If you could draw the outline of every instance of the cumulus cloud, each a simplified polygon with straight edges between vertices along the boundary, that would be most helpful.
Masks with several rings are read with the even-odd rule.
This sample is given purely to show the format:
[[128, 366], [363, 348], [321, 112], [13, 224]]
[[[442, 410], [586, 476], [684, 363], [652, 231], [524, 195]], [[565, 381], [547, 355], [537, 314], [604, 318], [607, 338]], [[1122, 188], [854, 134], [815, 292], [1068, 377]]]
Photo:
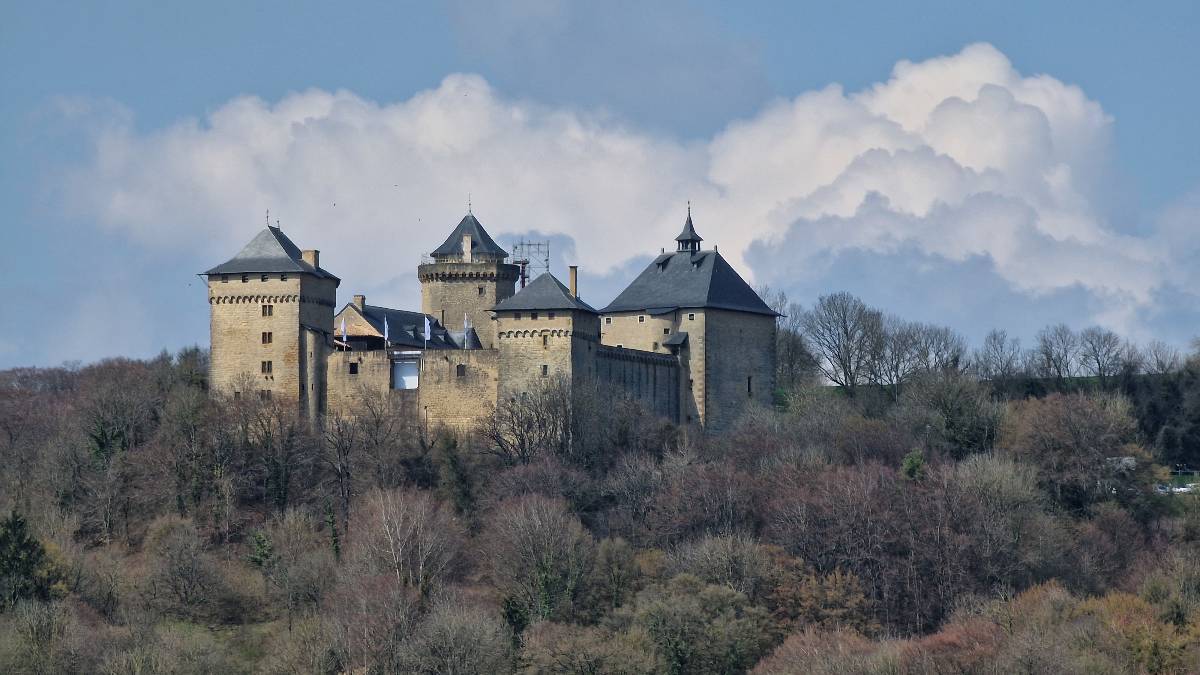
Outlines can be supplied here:
[[[396, 103], [379, 104], [346, 92], [307, 91], [270, 103], [248, 96], [229, 101], [201, 120], [186, 120], [159, 131], [141, 133], [127, 120], [100, 127], [92, 160], [65, 183], [72, 206], [148, 247], [197, 247], [217, 263], [252, 235], [269, 206], [300, 245], [323, 248], [323, 260], [356, 288], [379, 289], [410, 281], [417, 256], [437, 245], [465, 210], [467, 193], [472, 193], [478, 216], [500, 240], [532, 230], [571, 238], [570, 259], [599, 275], [610, 275], [630, 259], [669, 244], [680, 227], [684, 199], [694, 201], [699, 231], [754, 280], [788, 288], [817, 275], [832, 285], [854, 271], [829, 265], [830, 260], [909, 254], [942, 264], [981, 269], [1018, 297], [1087, 296], [1090, 319], [1129, 332], [1179, 271], [1195, 262], [1195, 252], [1171, 246], [1174, 219], [1150, 236], [1133, 236], [1112, 216], [1112, 119], [1080, 89], [1046, 75], [1022, 76], [996, 48], [977, 43], [952, 56], [896, 64], [889, 79], [851, 94], [834, 85], [773, 103], [704, 140], [689, 142], [630, 128], [609, 117], [505, 97], [476, 75], [450, 75], [437, 87]], [[933, 277], [919, 291], [933, 298], [946, 278]]]

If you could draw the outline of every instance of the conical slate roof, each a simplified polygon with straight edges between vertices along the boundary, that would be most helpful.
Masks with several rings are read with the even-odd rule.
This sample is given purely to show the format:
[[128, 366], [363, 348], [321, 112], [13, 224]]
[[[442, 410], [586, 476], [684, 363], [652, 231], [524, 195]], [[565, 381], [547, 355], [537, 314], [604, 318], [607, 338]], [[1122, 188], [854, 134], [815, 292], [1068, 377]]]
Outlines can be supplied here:
[[695, 230], [692, 219], [689, 206], [687, 218], [683, 230], [675, 239], [677, 242], [686, 243], [695, 243], [697, 244], [703, 240]]
[[669, 311], [678, 308], [710, 308], [778, 316], [719, 254], [715, 251], [682, 251], [660, 255], [623, 291], [601, 313], [662, 310]]
[[539, 276], [514, 295], [502, 301], [493, 307], [493, 311], [560, 310], [575, 310], [596, 314], [596, 310], [586, 303], [571, 295], [569, 289], [548, 272]]
[[228, 261], [209, 270], [204, 274], [279, 273], [287, 272], [306, 273], [339, 281], [337, 277], [322, 268], [313, 266], [303, 260], [301, 251], [279, 228], [268, 226], [261, 231], [236, 255]]
[[463, 236], [467, 234], [471, 235], [473, 256], [488, 256], [502, 258], [508, 257], [508, 252], [501, 248], [489, 235], [472, 213], [468, 213], [444, 242], [429, 255], [434, 258], [453, 257], [462, 256], [464, 252], [462, 251]]

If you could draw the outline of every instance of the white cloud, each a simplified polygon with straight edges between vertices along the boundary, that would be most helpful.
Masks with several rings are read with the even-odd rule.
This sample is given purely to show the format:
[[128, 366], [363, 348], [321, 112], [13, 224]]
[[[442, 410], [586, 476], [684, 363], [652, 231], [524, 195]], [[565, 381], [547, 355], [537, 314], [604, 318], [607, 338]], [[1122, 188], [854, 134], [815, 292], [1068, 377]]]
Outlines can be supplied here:
[[993, 47], [979, 43], [951, 56], [897, 64], [889, 80], [849, 95], [836, 85], [770, 104], [751, 118], [738, 120], [707, 141], [688, 143], [625, 127], [608, 117], [505, 98], [476, 75], [451, 75], [438, 87], [397, 103], [379, 104], [346, 92], [306, 91], [271, 104], [250, 96], [231, 100], [200, 121], [188, 119], [161, 131], [140, 134], [127, 120], [100, 127], [94, 162], [72, 175], [66, 192], [76, 208], [147, 246], [200, 247], [219, 263], [252, 236], [269, 206], [300, 246], [322, 248], [325, 265], [348, 280], [346, 291], [410, 281], [418, 255], [437, 245], [462, 214], [469, 191], [482, 221], [497, 236], [534, 230], [573, 237], [577, 261], [600, 274], [631, 257], [670, 244], [679, 227], [685, 198], [696, 204], [698, 230], [738, 264], [751, 246], [790, 241], [789, 259], [757, 272], [758, 279], [786, 286], [788, 275], [847, 250], [891, 255], [907, 249], [955, 262], [984, 258], [1011, 289], [1032, 297], [1079, 287], [1102, 301], [1093, 319], [1126, 330], [1179, 265], [1163, 238], [1125, 236], [1109, 219], [1112, 119], [1078, 88], [1044, 75], [1024, 77]]

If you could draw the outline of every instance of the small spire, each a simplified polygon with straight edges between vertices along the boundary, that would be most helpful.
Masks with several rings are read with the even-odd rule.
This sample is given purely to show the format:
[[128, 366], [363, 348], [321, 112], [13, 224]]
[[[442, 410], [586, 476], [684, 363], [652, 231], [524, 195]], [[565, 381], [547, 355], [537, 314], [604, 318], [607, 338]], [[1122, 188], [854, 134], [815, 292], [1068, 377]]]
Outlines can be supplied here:
[[690, 200], [691, 199], [687, 200], [687, 214], [689, 221], [691, 217], [691, 209]]
[[471, 194], [469, 191], [468, 196], [468, 215], [472, 215], [472, 205]]
[[687, 209], [687, 216], [683, 230], [676, 239], [678, 243], [677, 251], [682, 252], [686, 251], [693, 252], [699, 251], [702, 238], [695, 232], [691, 214], [690, 201], [689, 199]]
[[269, 228], [270, 222], [270, 215], [269, 208], [267, 208], [266, 211], [266, 224]]

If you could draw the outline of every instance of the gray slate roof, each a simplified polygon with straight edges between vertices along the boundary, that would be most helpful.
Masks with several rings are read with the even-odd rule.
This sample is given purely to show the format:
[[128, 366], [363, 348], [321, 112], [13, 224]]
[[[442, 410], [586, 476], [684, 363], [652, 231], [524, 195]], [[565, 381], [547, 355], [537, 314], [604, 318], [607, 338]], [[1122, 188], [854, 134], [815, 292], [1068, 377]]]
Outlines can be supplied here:
[[320, 277], [340, 281], [337, 277], [322, 268], [313, 266], [302, 260], [301, 250], [278, 228], [268, 226], [261, 231], [236, 255], [228, 261], [209, 270], [204, 274], [279, 273], [290, 272], [311, 274]]
[[501, 248], [489, 235], [473, 214], [468, 213], [449, 236], [442, 245], [432, 251], [430, 255], [435, 258], [454, 256], [459, 256], [463, 254], [462, 246], [463, 234], [470, 234], [472, 239], [472, 255], [483, 255], [504, 258], [508, 256], [508, 252]]
[[644, 311], [655, 313], [660, 310], [668, 311], [677, 308], [711, 308], [778, 316], [716, 251], [683, 252], [661, 254], [623, 291], [601, 312]]
[[[433, 317], [422, 313], [370, 305], [364, 305], [362, 311], [363, 316], [381, 335], [384, 331], [384, 321], [386, 316], [388, 332], [388, 341], [395, 345], [423, 348], [426, 344], [424, 338], [424, 321], [427, 316], [431, 326], [431, 337], [428, 343], [428, 348], [452, 349], [461, 348], [454, 336]], [[335, 326], [335, 334], [341, 327]], [[476, 336], [475, 342], [479, 343]]]
[[683, 229], [680, 234], [674, 239], [678, 242], [693, 242], [698, 243], [704, 240], [699, 236], [694, 227], [689, 207], [687, 218]]
[[502, 301], [493, 307], [493, 311], [558, 310], [575, 310], [596, 314], [597, 310], [581, 300], [571, 296], [569, 289], [560, 282], [550, 273], [546, 272], [539, 276], [514, 295]]

